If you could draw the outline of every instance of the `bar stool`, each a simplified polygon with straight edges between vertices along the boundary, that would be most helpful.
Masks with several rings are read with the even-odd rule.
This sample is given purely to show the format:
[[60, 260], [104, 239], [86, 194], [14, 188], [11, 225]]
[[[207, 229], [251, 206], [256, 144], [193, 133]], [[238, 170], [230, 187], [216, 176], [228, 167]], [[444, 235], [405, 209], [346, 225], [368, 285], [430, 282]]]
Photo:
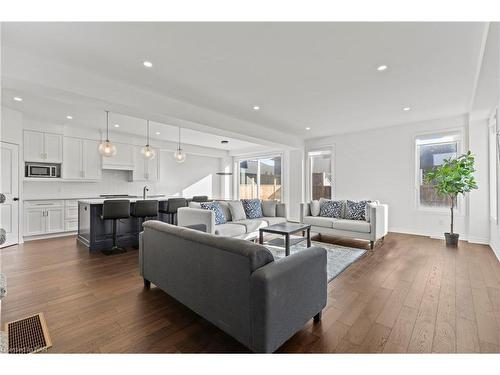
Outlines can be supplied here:
[[193, 202], [208, 202], [208, 196], [193, 196], [192, 199]]
[[131, 217], [137, 217], [140, 225], [138, 233], [142, 230], [142, 225], [148, 217], [158, 217], [158, 212], [159, 200], [137, 200], [132, 207]]
[[104, 220], [113, 220], [113, 244], [111, 249], [101, 251], [106, 255], [110, 255], [115, 254], [122, 253], [126, 252], [126, 250], [117, 246], [117, 220], [121, 219], [125, 219], [130, 217], [130, 200], [104, 200], [103, 205], [101, 219]]
[[178, 208], [185, 207], [187, 206], [187, 202], [185, 198], [170, 198], [167, 202], [167, 206], [166, 210], [160, 210], [160, 212], [168, 215], [170, 224], [176, 225], [176, 220]]

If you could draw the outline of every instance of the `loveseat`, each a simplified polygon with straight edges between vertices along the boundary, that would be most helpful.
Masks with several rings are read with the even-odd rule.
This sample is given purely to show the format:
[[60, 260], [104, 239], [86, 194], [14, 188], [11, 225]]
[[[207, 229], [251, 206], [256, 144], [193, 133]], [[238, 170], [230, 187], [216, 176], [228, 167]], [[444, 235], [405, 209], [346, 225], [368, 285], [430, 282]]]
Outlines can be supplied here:
[[385, 236], [388, 231], [388, 206], [377, 201], [367, 201], [364, 214], [356, 219], [350, 218], [348, 214], [347, 201], [334, 201], [332, 202], [339, 202], [340, 211], [331, 216], [321, 216], [321, 206], [333, 201], [324, 199], [320, 199], [319, 201], [306, 203], [301, 203], [300, 218], [301, 223], [307, 224], [311, 224], [311, 231], [321, 233], [370, 241], [370, 246], [372, 250], [375, 242]]
[[189, 308], [224, 331], [255, 352], [273, 352], [298, 331], [312, 318], [317, 322], [327, 301], [327, 254], [325, 249], [316, 246], [275, 261], [271, 252], [263, 246], [250, 241], [218, 236], [153, 220], [145, 222], [139, 240], [139, 268], [147, 289], [152, 283]]
[[225, 222], [221, 224], [216, 224], [216, 215], [214, 211], [201, 208], [202, 203], [191, 202], [188, 207], [183, 207], [178, 210], [178, 225], [184, 227], [201, 224], [206, 226], [206, 232], [216, 235], [246, 239], [253, 239], [258, 237], [259, 228], [286, 222], [286, 208], [285, 204], [272, 201], [259, 201], [261, 206], [262, 216], [255, 218], [249, 218], [245, 211], [237, 213], [234, 208], [240, 205], [241, 201], [235, 200], [221, 201], [216, 201], [220, 206], [225, 218]]

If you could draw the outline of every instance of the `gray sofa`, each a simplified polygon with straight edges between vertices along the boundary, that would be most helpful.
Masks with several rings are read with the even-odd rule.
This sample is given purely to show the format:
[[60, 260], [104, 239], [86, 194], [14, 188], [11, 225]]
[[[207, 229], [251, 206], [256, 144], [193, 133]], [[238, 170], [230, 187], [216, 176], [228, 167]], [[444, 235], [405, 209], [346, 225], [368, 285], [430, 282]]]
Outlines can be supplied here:
[[250, 219], [246, 218], [242, 220], [233, 221], [232, 215], [228, 205], [231, 202], [238, 202], [236, 201], [217, 201], [220, 205], [227, 220], [226, 224], [215, 224], [215, 215], [213, 211], [200, 208], [200, 204], [192, 201], [189, 206], [178, 209], [178, 225], [184, 227], [192, 225], [202, 224], [206, 226], [207, 232], [216, 235], [246, 239], [256, 239], [259, 233], [259, 228], [266, 227], [270, 225], [282, 223], [286, 222], [286, 206], [282, 203], [277, 203], [274, 212], [274, 216], [265, 216], [260, 218]]
[[273, 352], [304, 326], [309, 319], [319, 320], [327, 299], [326, 249], [314, 247], [275, 261], [270, 251], [261, 245], [248, 241], [226, 237], [221, 237], [187, 228], [178, 227], [158, 221], [151, 220], [143, 224], [144, 230], [140, 235], [139, 257], [141, 274], [147, 288], [151, 282], [255, 352]]
[[367, 207], [365, 220], [350, 220], [346, 218], [345, 209], [345, 201], [340, 218], [324, 217], [318, 215], [313, 216], [311, 210], [311, 203], [301, 203], [300, 219], [301, 223], [310, 224], [313, 232], [328, 234], [332, 235], [366, 240], [370, 241], [370, 246], [372, 250], [375, 242], [379, 239], [383, 238], [388, 232], [388, 206], [377, 201], [372, 201]]

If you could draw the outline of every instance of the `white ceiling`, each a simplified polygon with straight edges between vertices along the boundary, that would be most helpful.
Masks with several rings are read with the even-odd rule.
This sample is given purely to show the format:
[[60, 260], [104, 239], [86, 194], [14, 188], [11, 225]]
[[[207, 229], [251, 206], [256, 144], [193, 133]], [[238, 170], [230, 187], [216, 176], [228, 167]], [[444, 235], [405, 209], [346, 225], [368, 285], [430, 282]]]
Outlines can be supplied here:
[[[471, 102], [485, 23], [444, 23], [10, 23], [2, 25], [2, 41], [5, 46], [121, 82], [228, 116], [300, 139], [387, 126], [466, 113]], [[243, 134], [251, 128], [234, 124], [233, 130]], [[152, 69], [142, 67], [142, 60], [151, 60], [154, 65]], [[385, 72], [377, 72], [376, 67], [382, 64], [390, 66]], [[252, 105], [260, 105], [261, 111], [252, 111]], [[410, 112], [401, 111], [406, 106], [412, 107]], [[9, 77], [9, 67], [1, 74]], [[99, 89], [95, 87], [95, 96], [99, 96]], [[7, 87], [14, 92], [20, 88]], [[209, 126], [218, 127], [213, 121]], [[225, 130], [231, 129], [230, 121]]]

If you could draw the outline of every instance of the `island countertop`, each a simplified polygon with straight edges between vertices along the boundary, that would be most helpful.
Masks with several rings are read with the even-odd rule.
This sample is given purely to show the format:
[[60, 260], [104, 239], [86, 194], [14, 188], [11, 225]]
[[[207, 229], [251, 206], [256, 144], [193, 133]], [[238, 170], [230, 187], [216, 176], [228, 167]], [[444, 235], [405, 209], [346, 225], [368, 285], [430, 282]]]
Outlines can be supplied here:
[[[117, 197], [115, 198], [106, 198], [86, 199], [82, 199], [78, 200], [78, 203], [94, 205], [104, 204], [102, 203], [106, 200], [128, 200], [131, 202], [129, 203], [134, 203], [138, 200], [142, 200], [142, 197]], [[151, 200], [166, 201], [170, 198], [163, 195], [159, 196], [150, 196], [146, 197], [146, 200]]]

